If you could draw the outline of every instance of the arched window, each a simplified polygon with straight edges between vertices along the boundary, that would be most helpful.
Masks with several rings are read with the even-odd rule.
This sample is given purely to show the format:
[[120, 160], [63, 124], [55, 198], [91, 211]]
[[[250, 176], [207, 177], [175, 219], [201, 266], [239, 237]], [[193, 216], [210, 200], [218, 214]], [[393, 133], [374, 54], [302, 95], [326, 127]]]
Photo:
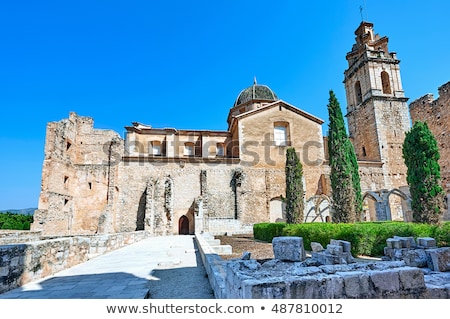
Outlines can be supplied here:
[[389, 76], [387, 72], [386, 71], [382, 71], [381, 73], [382, 89], [383, 93], [386, 94], [391, 94], [391, 89]]
[[361, 104], [362, 102], [362, 94], [360, 81], [356, 81], [355, 86], [355, 90], [356, 104]]
[[276, 146], [287, 146], [289, 143], [289, 123], [285, 122], [275, 122], [274, 125], [274, 142]]

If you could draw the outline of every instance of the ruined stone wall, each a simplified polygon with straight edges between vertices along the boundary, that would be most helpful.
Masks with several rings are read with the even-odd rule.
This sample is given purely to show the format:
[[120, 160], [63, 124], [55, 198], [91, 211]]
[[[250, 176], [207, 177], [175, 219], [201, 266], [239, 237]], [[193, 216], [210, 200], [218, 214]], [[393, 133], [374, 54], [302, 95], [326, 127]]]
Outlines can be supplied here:
[[378, 190], [384, 188], [385, 188], [386, 178], [384, 171], [380, 162], [369, 162], [359, 161], [358, 163], [361, 185], [361, 190], [363, 194], [368, 191], [374, 190]]
[[441, 173], [443, 186], [447, 193], [450, 193], [450, 82], [449, 82], [438, 88], [439, 96], [436, 100], [432, 94], [428, 94], [414, 101], [410, 105], [410, 109], [411, 117], [413, 122], [419, 121], [426, 122], [430, 130], [435, 137], [438, 145], [441, 157], [439, 163], [441, 167]]
[[[409, 104], [412, 122], [419, 121], [426, 122], [430, 130], [436, 139], [439, 148], [440, 156], [439, 165], [440, 163], [441, 171], [442, 185], [447, 194], [450, 194], [450, 81], [438, 88], [439, 97], [436, 100], [432, 94], [427, 94]], [[450, 220], [450, 211], [447, 211], [444, 217], [445, 220]]]
[[[239, 232], [241, 225], [246, 231], [255, 222], [269, 221], [270, 200], [285, 195], [284, 167], [250, 167], [240, 165], [238, 160], [233, 159], [177, 158], [163, 160], [146, 155], [125, 157], [123, 142], [114, 131], [94, 130], [92, 119], [79, 116], [71, 112], [69, 119], [48, 124], [45, 159], [42, 176], [42, 188], [39, 207], [35, 214], [35, 221], [32, 226], [33, 231], [42, 231], [42, 235], [62, 235], [107, 233], [146, 230], [155, 235], [179, 234], [181, 227], [181, 217], [186, 216], [189, 226], [189, 234], [199, 229], [206, 230], [210, 227], [216, 231], [223, 227], [222, 232]], [[317, 189], [317, 180], [310, 184]], [[311, 177], [306, 174], [307, 185]]]
[[97, 232], [100, 226], [102, 215], [107, 214], [108, 202], [112, 201], [116, 174], [114, 163], [119, 160], [123, 151], [123, 142], [116, 132], [105, 130], [97, 130], [93, 128], [93, 119], [80, 116], [71, 112], [69, 118], [56, 122], [48, 123], [45, 147], [45, 154], [42, 172], [42, 184], [38, 207], [31, 229], [49, 235], [92, 234]]
[[[177, 162], [161, 163], [142, 161], [128, 161], [121, 164], [119, 168], [118, 204], [115, 208], [116, 222], [115, 227], [122, 231], [129, 231], [141, 228], [160, 235], [173, 234], [178, 234], [180, 217], [185, 216], [189, 218], [189, 227], [191, 234], [196, 230], [212, 231], [216, 233], [233, 232], [239, 232], [239, 224], [248, 231], [248, 225], [263, 221], [269, 221], [269, 202], [274, 197], [284, 196], [285, 188], [284, 170], [278, 169], [242, 168], [239, 164], [195, 163], [185, 162], [181, 164]], [[170, 198], [168, 198], [168, 184], [170, 188]]]

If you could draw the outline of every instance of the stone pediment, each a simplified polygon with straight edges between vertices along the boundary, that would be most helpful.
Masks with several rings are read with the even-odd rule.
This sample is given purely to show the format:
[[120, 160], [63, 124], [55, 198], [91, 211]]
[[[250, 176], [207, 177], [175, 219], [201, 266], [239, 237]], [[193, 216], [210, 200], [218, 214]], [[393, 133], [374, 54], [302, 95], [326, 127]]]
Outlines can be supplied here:
[[256, 109], [254, 109], [238, 115], [235, 115], [234, 118], [238, 120], [244, 118], [263, 112], [265, 112], [274, 108], [283, 108], [290, 111], [321, 125], [325, 122], [323, 120], [313, 115], [294, 106], [282, 100], [277, 101], [273, 102]]

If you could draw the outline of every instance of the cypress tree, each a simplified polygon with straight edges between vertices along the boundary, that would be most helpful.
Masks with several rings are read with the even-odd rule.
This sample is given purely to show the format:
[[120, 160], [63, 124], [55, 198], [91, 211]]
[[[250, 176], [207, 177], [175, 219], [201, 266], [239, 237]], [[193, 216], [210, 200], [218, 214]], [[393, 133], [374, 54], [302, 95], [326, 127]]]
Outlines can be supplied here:
[[411, 200], [411, 204], [413, 212], [413, 218], [414, 222], [435, 224], [439, 223], [440, 218], [444, 211], [445, 195], [442, 187], [440, 184], [440, 167], [438, 163], [440, 156], [436, 140], [426, 123], [418, 121], [414, 123], [412, 129], [406, 133], [405, 139], [403, 145], [403, 156], [407, 169], [407, 181], [410, 188]]
[[285, 201], [286, 205], [286, 219], [288, 224], [297, 223], [302, 223], [304, 218], [304, 194], [302, 176], [303, 178], [303, 168], [301, 163], [296, 153], [295, 148], [289, 147], [286, 151], [286, 164], [285, 168], [286, 182], [286, 197]]
[[361, 220], [362, 206], [362, 199], [357, 160], [353, 146], [348, 138], [340, 105], [333, 91], [330, 89], [329, 96], [328, 112], [329, 114], [329, 130], [328, 143], [329, 163], [331, 170], [330, 176], [332, 191], [332, 212], [333, 222], [345, 222], [349, 223]]

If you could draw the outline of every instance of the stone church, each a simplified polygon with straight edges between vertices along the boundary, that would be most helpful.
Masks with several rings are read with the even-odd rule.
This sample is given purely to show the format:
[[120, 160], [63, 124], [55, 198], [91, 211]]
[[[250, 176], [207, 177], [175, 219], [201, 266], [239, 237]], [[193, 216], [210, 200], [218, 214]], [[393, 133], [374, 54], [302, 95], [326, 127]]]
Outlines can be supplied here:
[[[41, 193], [31, 230], [39, 230], [48, 235], [94, 234], [145, 230], [154, 235], [189, 234], [196, 232], [226, 233], [251, 232], [253, 223], [284, 220], [284, 210], [282, 198], [285, 194], [285, 155], [287, 147], [295, 148], [303, 165], [304, 189], [306, 200], [306, 221], [330, 221], [329, 201], [331, 197], [327, 159], [327, 140], [322, 133], [323, 120], [279, 98], [269, 86], [255, 82], [240, 92], [229, 110], [227, 130], [185, 130], [169, 128], [156, 128], [137, 122], [127, 127], [124, 139], [115, 131], [94, 129], [92, 118], [70, 113], [69, 118], [47, 124]], [[355, 43], [346, 56], [348, 67], [343, 74], [347, 101], [347, 116], [349, 134], [356, 151], [365, 201], [365, 220], [407, 220], [409, 215], [406, 170], [402, 156], [402, 144], [406, 133], [410, 128], [409, 112], [400, 77], [399, 61], [395, 53], [388, 50], [388, 38], [374, 33], [373, 24], [363, 21], [355, 31]]]

